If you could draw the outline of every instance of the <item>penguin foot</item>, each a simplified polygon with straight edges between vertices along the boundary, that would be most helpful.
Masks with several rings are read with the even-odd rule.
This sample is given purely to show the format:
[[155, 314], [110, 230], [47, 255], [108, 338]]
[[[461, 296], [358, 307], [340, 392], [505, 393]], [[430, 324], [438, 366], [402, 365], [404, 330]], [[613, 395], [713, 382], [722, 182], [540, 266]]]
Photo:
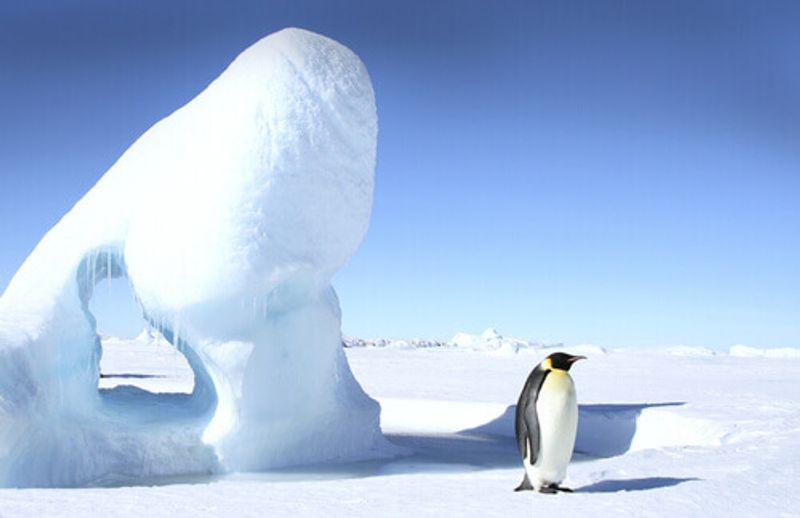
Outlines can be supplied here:
[[539, 490], [540, 493], [549, 494], [556, 494], [558, 490], [550, 486], [542, 486]]
[[568, 493], [572, 493], [574, 492], [571, 488], [560, 486], [559, 485], [554, 483], [547, 486], [546, 487], [555, 491], [558, 491]]
[[522, 482], [513, 490], [516, 492], [528, 490], [533, 490], [533, 486], [530, 483], [526, 474], [523, 479]]

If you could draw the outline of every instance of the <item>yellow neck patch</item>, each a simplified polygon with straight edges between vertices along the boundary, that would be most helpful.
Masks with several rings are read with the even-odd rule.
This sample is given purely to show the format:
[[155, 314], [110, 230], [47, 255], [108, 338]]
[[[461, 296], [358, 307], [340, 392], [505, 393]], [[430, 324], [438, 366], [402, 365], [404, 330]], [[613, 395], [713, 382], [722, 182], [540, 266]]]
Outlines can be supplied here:
[[542, 369], [547, 370], [549, 370], [555, 372], [562, 372], [566, 373], [567, 371], [563, 369], [560, 369], [553, 367], [552, 361], [550, 358], [546, 358], [541, 364]]

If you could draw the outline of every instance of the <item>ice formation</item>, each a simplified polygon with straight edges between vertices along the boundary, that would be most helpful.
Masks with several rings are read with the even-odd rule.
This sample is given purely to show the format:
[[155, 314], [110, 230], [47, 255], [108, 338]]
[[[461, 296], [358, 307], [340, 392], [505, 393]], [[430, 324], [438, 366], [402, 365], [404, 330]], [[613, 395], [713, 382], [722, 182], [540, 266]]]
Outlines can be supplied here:
[[[167, 475], [254, 469], [368, 457], [384, 446], [379, 427], [379, 405], [363, 392], [351, 372], [341, 347], [340, 309], [329, 279], [355, 251], [368, 226], [371, 209], [377, 128], [373, 91], [365, 67], [354, 53], [331, 39], [299, 29], [285, 29], [261, 40], [245, 51], [196, 98], [145, 132], [61, 221], [47, 233], [17, 273], [0, 300], [0, 486], [66, 486]], [[184, 353], [196, 377], [193, 394], [154, 395], [128, 386], [98, 391], [99, 342], [89, 304], [96, 282], [111, 277], [127, 277], [146, 320]]]

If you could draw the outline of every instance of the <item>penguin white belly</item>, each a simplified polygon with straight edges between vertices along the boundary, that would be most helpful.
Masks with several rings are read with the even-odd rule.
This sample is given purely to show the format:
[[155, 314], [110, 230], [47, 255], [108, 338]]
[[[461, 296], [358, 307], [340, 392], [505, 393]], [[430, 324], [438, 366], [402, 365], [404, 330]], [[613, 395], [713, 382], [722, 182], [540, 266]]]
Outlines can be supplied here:
[[537, 489], [552, 484], [559, 484], [564, 480], [574, 447], [578, 420], [578, 409], [575, 389], [572, 379], [566, 371], [554, 370], [549, 373], [540, 389], [536, 403], [536, 408], [540, 439], [538, 457], [532, 467], [528, 458], [525, 467], [530, 483]]

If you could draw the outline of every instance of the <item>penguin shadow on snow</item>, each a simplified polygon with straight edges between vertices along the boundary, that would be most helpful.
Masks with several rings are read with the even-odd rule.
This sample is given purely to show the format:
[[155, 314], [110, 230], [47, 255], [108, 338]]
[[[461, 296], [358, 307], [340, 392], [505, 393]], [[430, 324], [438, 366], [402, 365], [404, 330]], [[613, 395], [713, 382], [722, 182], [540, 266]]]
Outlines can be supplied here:
[[612, 479], [600, 481], [592, 484], [575, 489], [576, 493], [613, 493], [627, 491], [638, 491], [669, 487], [675, 486], [685, 482], [702, 480], [694, 477], [686, 478], [660, 477], [647, 477], [649, 478], [628, 479], [624, 480]]

